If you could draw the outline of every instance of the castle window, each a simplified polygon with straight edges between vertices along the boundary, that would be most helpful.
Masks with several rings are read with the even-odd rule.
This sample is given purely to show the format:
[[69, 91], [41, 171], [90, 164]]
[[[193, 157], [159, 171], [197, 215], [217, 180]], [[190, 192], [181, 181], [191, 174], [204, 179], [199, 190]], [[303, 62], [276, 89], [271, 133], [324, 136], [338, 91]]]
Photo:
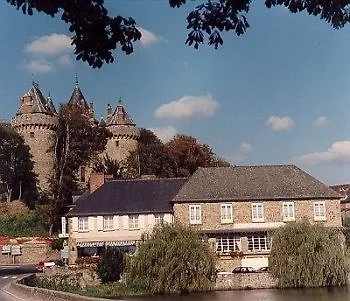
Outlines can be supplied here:
[[85, 182], [86, 180], [85, 173], [86, 171], [85, 166], [81, 166], [80, 169], [80, 182]]
[[30, 132], [30, 138], [34, 138], [35, 137], [34, 132]]
[[118, 147], [119, 147], [119, 140], [116, 140], [115, 142], [115, 146]]

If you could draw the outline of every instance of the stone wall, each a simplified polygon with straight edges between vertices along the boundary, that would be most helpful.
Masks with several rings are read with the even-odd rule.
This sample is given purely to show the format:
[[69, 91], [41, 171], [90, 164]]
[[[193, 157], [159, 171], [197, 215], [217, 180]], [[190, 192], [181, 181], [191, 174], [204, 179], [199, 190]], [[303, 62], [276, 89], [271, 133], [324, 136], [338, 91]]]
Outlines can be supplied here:
[[[264, 206], [264, 223], [253, 223], [252, 218], [252, 211], [251, 206], [252, 202], [228, 202], [221, 202], [227, 204], [232, 204], [233, 214], [233, 223], [221, 223], [220, 210], [220, 203], [197, 203], [202, 205], [202, 224], [192, 226], [200, 230], [221, 230], [238, 229], [237, 225], [239, 224], [243, 227], [248, 228], [258, 224], [268, 226], [268, 224], [275, 227], [280, 226], [283, 221], [282, 209], [283, 201], [261, 201]], [[336, 227], [341, 227], [340, 200], [325, 200], [326, 204], [326, 221], [322, 222], [327, 226]], [[300, 221], [306, 217], [312, 223], [314, 220], [314, 213], [313, 200], [300, 200], [294, 201], [295, 215], [295, 220]], [[174, 205], [174, 218], [187, 225], [189, 224], [189, 203], [178, 203]]]
[[[51, 250], [51, 242], [47, 241], [47, 242], [43, 241], [41, 242], [34, 239], [26, 241], [25, 242], [20, 239], [12, 239], [5, 244], [7, 245], [15, 245], [21, 247], [21, 255], [11, 256], [13, 255], [0, 253], [0, 265], [19, 264], [35, 264], [41, 261], [45, 261], [56, 260], [60, 259], [60, 252], [55, 250]], [[4, 245], [0, 245], [0, 249], [2, 249]]]
[[224, 274], [218, 274], [215, 287], [215, 290], [225, 290], [246, 289], [260, 289], [273, 288], [277, 287], [277, 280], [272, 277], [270, 273], [264, 272], [259, 273], [240, 273], [234, 274], [230, 273]]

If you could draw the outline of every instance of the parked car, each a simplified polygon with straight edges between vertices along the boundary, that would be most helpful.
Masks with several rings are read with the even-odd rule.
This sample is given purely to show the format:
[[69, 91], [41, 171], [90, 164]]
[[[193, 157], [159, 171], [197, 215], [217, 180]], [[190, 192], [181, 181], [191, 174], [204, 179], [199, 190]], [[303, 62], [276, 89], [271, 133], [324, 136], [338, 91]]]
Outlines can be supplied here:
[[269, 272], [269, 267], [265, 266], [266, 267], [262, 267], [257, 270], [257, 272]]
[[233, 269], [232, 273], [254, 273], [257, 271], [254, 268], [250, 267], [237, 267]]

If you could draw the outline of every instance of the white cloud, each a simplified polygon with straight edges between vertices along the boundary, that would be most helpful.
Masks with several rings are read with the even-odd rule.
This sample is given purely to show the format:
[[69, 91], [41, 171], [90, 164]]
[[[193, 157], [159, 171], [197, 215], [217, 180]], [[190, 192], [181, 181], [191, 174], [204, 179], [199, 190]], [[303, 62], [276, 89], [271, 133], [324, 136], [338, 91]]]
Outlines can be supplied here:
[[212, 116], [215, 112], [219, 106], [216, 100], [213, 99], [212, 95], [208, 93], [208, 94], [201, 96], [184, 96], [178, 100], [172, 101], [169, 103], [163, 105], [156, 109], [155, 114], [156, 118], [169, 118], [178, 119], [187, 118], [195, 116]]
[[154, 43], [160, 41], [158, 40], [162, 40], [162, 37], [158, 36], [151, 32], [141, 27], [137, 27], [137, 28], [141, 33], [142, 36], [141, 37], [140, 42], [143, 47], [147, 47]]
[[26, 45], [25, 47], [25, 51], [30, 54], [36, 56], [55, 56], [69, 51], [73, 49], [70, 37], [64, 34], [58, 34], [54, 33], [52, 34], [43, 36]]
[[238, 152], [238, 153], [234, 155], [230, 161], [231, 161], [234, 163], [239, 163], [243, 161], [247, 158], [248, 154], [252, 152], [253, 151], [253, 147], [251, 144], [244, 142], [242, 142], [239, 147]]
[[273, 131], [285, 131], [289, 132], [292, 131], [294, 123], [292, 119], [289, 117], [279, 117], [271, 116], [267, 121], [266, 125], [270, 126]]
[[331, 145], [331, 146], [328, 150], [321, 152], [316, 152], [308, 154], [303, 155], [298, 157], [297, 160], [308, 165], [325, 164], [350, 164], [350, 141], [338, 141]]
[[177, 134], [177, 130], [173, 127], [171, 126], [167, 126], [169, 127], [159, 128], [148, 128], [164, 143], [165, 143], [169, 141]]
[[57, 62], [60, 66], [64, 66], [68, 67], [73, 65], [73, 63], [71, 57], [67, 54], [63, 55], [62, 55], [58, 58]]
[[329, 122], [330, 121], [326, 118], [328, 117], [322, 116], [318, 117], [315, 121], [315, 125], [319, 127], [326, 126]]
[[25, 61], [24, 63], [24, 67], [28, 72], [36, 74], [40, 74], [47, 73], [53, 71], [53, 67], [52, 63], [49, 62], [44, 59], [32, 59], [34, 60]]

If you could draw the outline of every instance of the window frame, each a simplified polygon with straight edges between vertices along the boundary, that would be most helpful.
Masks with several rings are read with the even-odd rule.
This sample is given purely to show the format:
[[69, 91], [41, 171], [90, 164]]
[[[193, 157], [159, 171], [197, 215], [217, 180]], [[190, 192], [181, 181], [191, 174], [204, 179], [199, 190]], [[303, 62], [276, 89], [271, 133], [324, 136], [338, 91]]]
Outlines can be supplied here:
[[129, 215], [128, 216], [128, 229], [131, 230], [138, 230], [140, 229], [139, 220], [139, 215], [137, 214], [131, 214]]
[[266, 252], [270, 250], [270, 243], [267, 234], [254, 234], [247, 237], [248, 239], [248, 252]]
[[165, 215], [164, 213], [155, 213], [154, 216], [154, 224], [157, 225], [164, 223], [164, 219]]
[[[282, 203], [282, 211], [283, 221], [295, 221], [295, 206], [294, 202], [290, 201], [287, 201]], [[287, 210], [285, 210], [285, 206], [287, 206]], [[292, 212], [290, 210], [290, 208], [292, 208]], [[291, 212], [292, 214], [290, 214]]]
[[81, 216], [83, 217], [78, 217], [78, 232], [88, 232], [89, 230], [89, 217], [85, 216]]
[[[252, 218], [252, 222], [264, 222], [264, 204], [260, 202], [259, 203], [255, 202], [251, 204]], [[258, 210], [259, 207], [261, 207], [261, 217], [258, 216], [259, 211]], [[254, 216], [256, 212], [256, 217], [254, 217]]]
[[[202, 224], [202, 208], [201, 204], [193, 204], [189, 205], [189, 221], [191, 225], [195, 225]], [[193, 209], [194, 213], [193, 217], [192, 219], [191, 209]], [[199, 215], [198, 213], [199, 211]]]
[[[313, 203], [314, 217], [314, 221], [323, 221], [327, 220], [326, 213], [326, 206], [325, 201], [314, 201]], [[320, 215], [321, 212], [317, 212], [317, 211], [316, 207], [323, 208], [323, 215]], [[319, 207], [320, 206], [322, 207]]]
[[[231, 203], [222, 203], [224, 204], [220, 204], [220, 212], [221, 222], [222, 224], [233, 223], [233, 207]], [[226, 212], [223, 212], [224, 211]]]
[[237, 236], [219, 236], [221, 237], [216, 237], [216, 252], [219, 253], [224, 254], [222, 253], [240, 252], [242, 248], [241, 243], [241, 237]]
[[114, 217], [115, 219], [114, 215], [106, 215], [104, 216], [103, 217], [103, 231], [110, 231], [115, 230], [114, 225]]

